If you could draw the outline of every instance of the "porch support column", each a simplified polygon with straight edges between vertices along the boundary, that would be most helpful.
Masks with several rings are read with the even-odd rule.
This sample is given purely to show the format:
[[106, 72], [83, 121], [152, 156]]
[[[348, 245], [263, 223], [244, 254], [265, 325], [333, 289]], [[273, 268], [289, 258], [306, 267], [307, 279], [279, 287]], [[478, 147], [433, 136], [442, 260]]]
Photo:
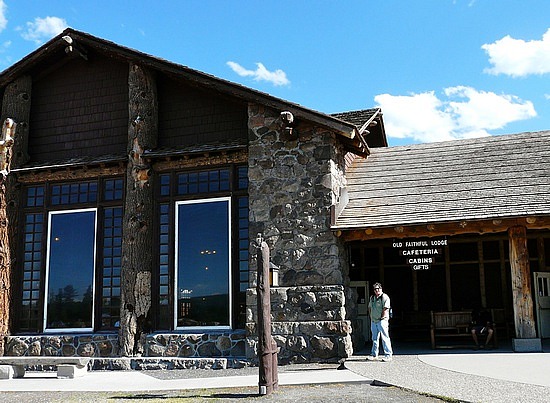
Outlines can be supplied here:
[[153, 266], [153, 239], [154, 231], [153, 220], [154, 212], [153, 187], [152, 183], [153, 173], [149, 161], [143, 156], [144, 150], [156, 148], [158, 131], [158, 102], [155, 76], [151, 71], [135, 64], [130, 64], [128, 81], [129, 91], [128, 159], [126, 175], [126, 191], [123, 234], [121, 282], [120, 352], [121, 356], [133, 356], [143, 353], [146, 332], [151, 328], [152, 287], [151, 282]]
[[[12, 314], [14, 310], [15, 270], [17, 251], [18, 227], [18, 215], [20, 186], [14, 173], [1, 178], [1, 182], [0, 224], [1, 229], [0, 266], [0, 356], [4, 355], [4, 347], [5, 337], [11, 334], [16, 319]], [[10, 157], [8, 161], [8, 168], [20, 167], [28, 161], [28, 138], [31, 100], [32, 80], [31, 76], [22, 76], [9, 84], [4, 88], [0, 124], [4, 123], [7, 118], [12, 118], [17, 125], [15, 137], [9, 151]]]
[[529, 258], [527, 245], [526, 228], [523, 226], [515, 226], [508, 229], [512, 289], [515, 330], [516, 338], [512, 340], [513, 351], [524, 352], [542, 351], [542, 347], [540, 338], [536, 338], [536, 334], [531, 289]]

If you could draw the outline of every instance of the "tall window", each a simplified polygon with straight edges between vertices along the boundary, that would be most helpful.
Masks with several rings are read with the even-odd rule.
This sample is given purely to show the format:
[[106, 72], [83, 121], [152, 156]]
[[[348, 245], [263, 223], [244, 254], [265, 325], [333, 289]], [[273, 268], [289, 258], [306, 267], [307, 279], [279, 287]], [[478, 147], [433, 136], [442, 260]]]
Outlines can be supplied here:
[[248, 175], [246, 166], [232, 166], [218, 169], [166, 173], [159, 176], [159, 217], [158, 303], [157, 328], [162, 329], [226, 329], [245, 326], [245, 295], [248, 284]]
[[19, 330], [28, 332], [114, 330], [118, 325], [120, 306], [120, 281], [122, 230], [122, 206], [124, 182], [120, 177], [65, 183], [51, 183], [27, 186], [23, 213], [23, 239], [21, 307], [19, 318]]
[[214, 198], [205, 200], [178, 202], [176, 209], [176, 278], [175, 290], [177, 290], [176, 307], [176, 328], [189, 327], [218, 327], [227, 328], [231, 326], [231, 295], [230, 224], [230, 198]]
[[95, 257], [96, 209], [50, 212], [49, 219], [48, 254], [46, 268], [46, 285], [44, 319], [44, 331], [64, 329], [92, 330], [93, 316]]

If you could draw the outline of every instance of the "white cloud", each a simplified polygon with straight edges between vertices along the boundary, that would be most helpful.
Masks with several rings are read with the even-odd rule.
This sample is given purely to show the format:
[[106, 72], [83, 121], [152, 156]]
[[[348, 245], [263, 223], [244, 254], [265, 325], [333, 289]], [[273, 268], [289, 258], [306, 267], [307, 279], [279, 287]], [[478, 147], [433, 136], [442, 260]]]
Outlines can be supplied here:
[[433, 91], [405, 96], [395, 96], [388, 94], [380, 94], [375, 97], [375, 101], [383, 111], [387, 136], [395, 138], [409, 138], [419, 142], [430, 142], [479, 137], [490, 135], [488, 131], [502, 128], [512, 122], [531, 118], [537, 115], [532, 102], [522, 100], [514, 96], [504, 94], [500, 95], [491, 92], [479, 91], [470, 87], [458, 86], [444, 89], [445, 100], [439, 99]]
[[2, 0], [0, 0], [0, 32], [4, 30], [6, 28], [8, 21], [6, 17], [7, 7], [4, 1]]
[[542, 36], [542, 40], [536, 40], [526, 41], [519, 39], [514, 39], [508, 35], [501, 39], [491, 44], [485, 44], [481, 46], [489, 56], [489, 61], [493, 67], [483, 70], [487, 73], [496, 75], [503, 74], [515, 77], [522, 77], [531, 74], [545, 74], [550, 73], [550, 29]]
[[375, 100], [383, 110], [386, 130], [389, 137], [402, 138], [412, 138], [418, 141], [427, 142], [449, 140], [453, 139], [452, 134], [454, 125], [451, 116], [442, 110], [442, 103], [432, 91], [420, 94], [412, 94], [408, 96], [395, 96], [388, 94], [383, 94], [375, 96]]
[[274, 71], [270, 71], [261, 63], [256, 63], [257, 69], [255, 70], [249, 70], [234, 62], [228, 60], [227, 64], [232, 70], [240, 76], [245, 77], [252, 77], [256, 81], [266, 81], [271, 83], [276, 86], [285, 86], [291, 84], [283, 70], [278, 69]]
[[40, 44], [50, 39], [63, 31], [68, 25], [64, 19], [57, 17], [48, 16], [44, 18], [36, 17], [34, 21], [26, 23], [26, 30], [21, 33], [21, 36], [26, 40], [35, 42], [36, 44]]
[[0, 53], [4, 53], [5, 51], [9, 49], [12, 43], [11, 41], [7, 41], [0, 43]]

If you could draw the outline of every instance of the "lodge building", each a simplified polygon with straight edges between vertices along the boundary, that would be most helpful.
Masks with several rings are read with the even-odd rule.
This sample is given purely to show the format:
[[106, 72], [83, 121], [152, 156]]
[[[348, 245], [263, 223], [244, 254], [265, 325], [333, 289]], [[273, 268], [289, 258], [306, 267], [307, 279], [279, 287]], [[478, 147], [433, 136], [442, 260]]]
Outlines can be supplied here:
[[14, 119], [13, 146], [1, 149], [9, 170], [2, 182], [0, 212], [5, 218], [0, 278], [6, 286], [1, 292], [0, 353], [6, 355], [53, 355], [103, 357], [143, 357], [255, 359], [257, 351], [256, 312], [256, 235], [261, 234], [270, 247], [272, 265], [278, 270], [278, 282], [271, 290], [272, 333], [279, 348], [279, 362], [336, 361], [362, 348], [369, 333], [364, 309], [372, 282], [381, 281], [393, 300], [392, 331], [397, 339], [429, 342], [430, 311], [463, 311], [480, 307], [494, 310], [500, 336], [512, 340], [515, 351], [540, 351], [541, 338], [549, 337], [550, 221], [550, 131], [430, 144], [388, 148], [381, 109], [372, 109], [327, 115], [69, 28], [0, 74], [2, 120]]

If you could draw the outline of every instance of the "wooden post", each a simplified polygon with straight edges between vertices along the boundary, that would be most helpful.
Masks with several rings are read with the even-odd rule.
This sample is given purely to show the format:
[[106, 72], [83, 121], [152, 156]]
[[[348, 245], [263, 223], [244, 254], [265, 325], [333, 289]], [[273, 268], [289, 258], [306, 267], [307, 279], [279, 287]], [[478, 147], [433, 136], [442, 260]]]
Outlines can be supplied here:
[[[1, 193], [0, 220], [2, 224], [2, 237], [0, 249], [1, 258], [0, 279], [0, 336], [0, 356], [4, 354], [4, 336], [10, 334], [15, 318], [10, 314], [13, 310], [12, 301], [12, 284], [14, 284], [14, 265], [17, 254], [16, 245], [18, 222], [19, 185], [16, 178], [12, 175], [2, 176]], [[7, 172], [13, 167], [20, 167], [29, 160], [28, 151], [28, 137], [31, 101], [32, 77], [26, 75], [18, 78], [5, 87], [2, 102], [1, 121], [5, 122], [9, 117], [17, 123], [17, 137], [13, 142], [7, 160]], [[14, 132], [9, 135], [15, 137]]]
[[259, 378], [259, 395], [271, 394], [278, 386], [277, 363], [277, 346], [271, 335], [271, 320], [269, 271], [270, 259], [270, 253], [269, 248], [266, 242], [262, 240], [261, 235], [258, 235], [257, 242], [258, 251], [257, 256], [257, 311], [258, 321], [257, 325], [258, 333]]
[[449, 246], [445, 246], [445, 281], [447, 301], [447, 309], [448, 311], [452, 311], [453, 307], [452, 306], [452, 288], [450, 264], [450, 253]]
[[487, 308], [487, 301], [486, 280], [485, 269], [483, 249], [483, 244], [481, 240], [477, 242], [479, 269], [480, 295], [481, 295], [481, 307]]
[[129, 88], [128, 163], [126, 177], [125, 211], [123, 225], [123, 236], [121, 278], [121, 311], [119, 336], [120, 352], [121, 356], [133, 356], [143, 352], [142, 337], [149, 326], [152, 299], [151, 280], [153, 264], [153, 236], [155, 232], [153, 224], [154, 210], [154, 202], [151, 167], [143, 156], [144, 151], [156, 147], [158, 127], [158, 104], [155, 78], [151, 72], [135, 64], [130, 64], [128, 83]]
[[535, 338], [536, 334], [533, 309], [533, 303], [531, 295], [531, 289], [530, 272], [526, 233], [526, 228], [522, 226], [516, 226], [508, 229], [509, 239], [509, 246], [513, 300], [514, 317], [516, 338], [520, 339]]
[[12, 295], [11, 291], [12, 275], [12, 267], [8, 229], [7, 205], [6, 200], [6, 180], [9, 173], [11, 160], [11, 150], [14, 143], [15, 131], [16, 124], [13, 120], [8, 118], [4, 122], [2, 129], [2, 134], [0, 140], [0, 356], [4, 356], [4, 351], [5, 337], [9, 334], [10, 328], [10, 317]]

